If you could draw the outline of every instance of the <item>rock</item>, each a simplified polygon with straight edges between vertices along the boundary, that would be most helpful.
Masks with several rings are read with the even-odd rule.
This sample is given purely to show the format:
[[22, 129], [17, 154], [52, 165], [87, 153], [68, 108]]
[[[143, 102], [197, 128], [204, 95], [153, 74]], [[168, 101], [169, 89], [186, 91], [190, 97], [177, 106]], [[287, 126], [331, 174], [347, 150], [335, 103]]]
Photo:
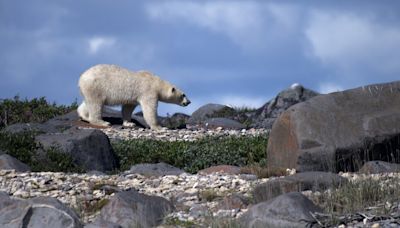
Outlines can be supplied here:
[[7, 154], [3, 154], [1, 155], [0, 156], [0, 170], [13, 169], [18, 172], [28, 172], [31, 170], [29, 166], [21, 162], [15, 158]]
[[200, 125], [200, 126], [207, 129], [215, 129], [220, 127], [224, 129], [233, 129], [237, 130], [240, 129], [244, 129], [247, 127], [237, 121], [226, 118], [210, 118], [205, 120]]
[[151, 164], [145, 163], [132, 166], [128, 172], [131, 174], [140, 174], [144, 176], [156, 176], [175, 175], [179, 175], [186, 172], [180, 169], [165, 163], [161, 162], [162, 163]]
[[341, 171], [357, 171], [365, 161], [378, 160], [400, 162], [400, 111], [399, 107], [400, 99], [400, 81], [389, 83], [372, 85], [330, 94], [317, 96], [307, 101], [293, 106], [279, 116], [271, 131], [267, 150], [269, 167], [288, 168], [294, 168], [300, 172], [316, 170], [336, 172]]
[[161, 224], [165, 216], [169, 213], [173, 211], [173, 205], [167, 200], [161, 197], [155, 196], [150, 196], [139, 193], [135, 190], [130, 190], [128, 191], [120, 192], [113, 196], [107, 204], [101, 209], [100, 219], [121, 225], [123, 227], [153, 227]]
[[244, 195], [236, 193], [226, 196], [218, 203], [217, 207], [219, 210], [223, 210], [242, 209], [246, 209], [249, 204], [249, 199], [244, 196]]
[[211, 104], [211, 103], [202, 106], [192, 113], [191, 117], [189, 118], [187, 122], [189, 125], [193, 125], [202, 124], [203, 121], [208, 119], [209, 118], [215, 113], [222, 110], [223, 109], [233, 109], [228, 107], [228, 106], [217, 104]]
[[228, 165], [217, 165], [219, 166], [214, 166], [198, 171], [198, 174], [203, 175], [208, 175], [214, 173], [219, 173], [235, 175], [240, 174], [240, 167], [236, 166]]
[[99, 220], [95, 220], [95, 221], [84, 226], [84, 228], [122, 228], [122, 226], [118, 225], [118, 224], [102, 220], [103, 219], [97, 219]]
[[305, 88], [301, 85], [297, 84], [293, 84], [291, 87], [286, 89], [282, 91], [275, 97], [269, 101], [256, 111], [256, 117], [250, 127], [271, 129], [274, 122], [278, 116], [290, 107], [298, 103], [303, 102], [315, 96], [320, 95], [316, 92]]
[[359, 173], [370, 174], [387, 173], [396, 172], [400, 172], [400, 164], [390, 163], [382, 161], [371, 161], [366, 163], [360, 168]]
[[166, 127], [170, 129], [182, 129], [186, 128], [186, 124], [190, 116], [183, 113], [176, 113], [171, 116], [164, 117], [160, 117], [159, 122], [162, 127]]
[[82, 129], [72, 128], [64, 132], [52, 134], [44, 134], [36, 136], [36, 141], [38, 142], [46, 149], [54, 147], [58, 148], [61, 152], [66, 153], [71, 155], [74, 163], [86, 170], [109, 171], [115, 170], [118, 166], [118, 160], [111, 146], [108, 138], [102, 131], [95, 129]]
[[78, 227], [83, 227], [79, 220], [79, 218], [75, 212], [63, 204], [59, 200], [49, 197], [37, 197], [29, 200], [32, 206], [31, 209], [31, 215], [29, 218], [29, 222], [27, 227], [69, 227], [73, 228]]
[[322, 209], [313, 204], [309, 199], [300, 193], [296, 192], [292, 192], [279, 196], [268, 201], [257, 204], [253, 206], [239, 218], [239, 221], [242, 226], [251, 228], [256, 227], [306, 227], [307, 223], [315, 220], [310, 214], [310, 212], [322, 212]]
[[305, 172], [303, 173], [298, 173], [290, 176], [286, 176], [282, 178], [278, 178], [274, 179], [262, 184], [257, 185], [254, 189], [253, 194], [254, 201], [255, 203], [266, 201], [270, 199], [285, 193], [292, 192], [299, 192], [308, 190], [317, 191], [323, 191], [330, 188], [336, 188], [345, 184], [348, 182], [347, 179], [338, 175], [333, 173], [321, 172]]
[[40, 197], [29, 200], [23, 200], [10, 198], [7, 194], [0, 193], [0, 227], [44, 227], [77, 228], [82, 226], [76, 213], [74, 212], [56, 199], [48, 197]]
[[17, 134], [30, 131], [42, 133], [53, 133], [57, 132], [57, 129], [53, 126], [40, 123], [17, 123], [8, 126], [1, 131], [13, 134]]

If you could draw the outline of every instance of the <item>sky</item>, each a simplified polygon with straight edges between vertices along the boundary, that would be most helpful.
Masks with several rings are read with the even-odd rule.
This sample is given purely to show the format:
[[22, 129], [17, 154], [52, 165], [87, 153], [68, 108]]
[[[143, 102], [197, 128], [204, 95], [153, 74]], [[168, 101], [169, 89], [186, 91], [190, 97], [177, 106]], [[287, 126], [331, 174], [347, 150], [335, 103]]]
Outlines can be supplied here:
[[116, 64], [133, 71], [147, 70], [174, 84], [185, 92], [192, 102], [188, 107], [181, 107], [170, 104], [159, 104], [159, 114], [181, 112], [189, 114], [202, 105], [209, 103], [217, 103], [240, 107], [260, 107], [280, 91], [295, 83], [300, 83], [305, 87], [321, 93], [334, 92], [370, 84], [400, 80], [400, 0], [362, 1], [294, 1], [212, 1], [92, 0], [73, 1], [69, 0], [0, 0], [0, 98], [11, 98], [17, 95], [24, 98], [45, 97], [50, 101], [68, 105], [75, 100], [82, 101], [77, 84], [80, 74], [92, 66], [101, 63]]

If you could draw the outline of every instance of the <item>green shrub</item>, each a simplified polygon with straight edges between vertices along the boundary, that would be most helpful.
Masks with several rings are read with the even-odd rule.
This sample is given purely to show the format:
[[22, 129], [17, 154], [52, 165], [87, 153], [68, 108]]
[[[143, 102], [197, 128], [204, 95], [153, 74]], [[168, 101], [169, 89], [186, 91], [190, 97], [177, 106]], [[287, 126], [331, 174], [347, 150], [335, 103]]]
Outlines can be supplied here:
[[0, 99], [0, 128], [16, 123], [37, 122], [43, 122], [48, 120], [56, 116], [65, 114], [77, 108], [77, 101], [73, 102], [70, 106], [52, 104], [48, 103], [44, 97], [39, 98], [35, 98], [31, 100], [26, 99], [21, 100], [19, 96], [16, 96], [12, 99]]
[[267, 135], [252, 137], [208, 137], [192, 142], [181, 141], [169, 142], [147, 139], [124, 140], [112, 143], [115, 151], [120, 160], [121, 168], [123, 170], [129, 169], [132, 165], [142, 163], [148, 163], [165, 162], [179, 168], [191, 173], [195, 173], [199, 170], [215, 165], [225, 164], [242, 166], [258, 162], [265, 158], [265, 154], [267, 143]]
[[[35, 132], [26, 131], [28, 132], [15, 133], [15, 134], [4, 132], [0, 132], [0, 149], [6, 152], [10, 155], [22, 162], [30, 166], [32, 171], [41, 171], [64, 172], [83, 172], [85, 169], [74, 164], [71, 155], [63, 153], [57, 148], [42, 149], [42, 146], [35, 142]], [[39, 151], [41, 152], [39, 155]]]

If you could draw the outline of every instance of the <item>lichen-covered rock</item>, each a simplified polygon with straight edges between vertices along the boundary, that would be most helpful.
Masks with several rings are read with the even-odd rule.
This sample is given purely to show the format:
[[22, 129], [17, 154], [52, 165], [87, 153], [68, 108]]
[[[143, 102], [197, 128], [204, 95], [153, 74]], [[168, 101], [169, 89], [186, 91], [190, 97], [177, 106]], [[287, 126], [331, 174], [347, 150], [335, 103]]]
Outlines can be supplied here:
[[135, 165], [130, 168], [129, 173], [135, 174], [139, 174], [145, 176], [156, 176], [175, 175], [179, 175], [183, 173], [185, 173], [185, 171], [170, 165], [163, 162], [159, 162], [161, 163], [151, 164], [146, 163], [142, 164], [139, 164]]
[[366, 163], [360, 168], [361, 169], [357, 172], [367, 174], [388, 173], [395, 172], [400, 172], [400, 164], [390, 163], [382, 161], [371, 161]]

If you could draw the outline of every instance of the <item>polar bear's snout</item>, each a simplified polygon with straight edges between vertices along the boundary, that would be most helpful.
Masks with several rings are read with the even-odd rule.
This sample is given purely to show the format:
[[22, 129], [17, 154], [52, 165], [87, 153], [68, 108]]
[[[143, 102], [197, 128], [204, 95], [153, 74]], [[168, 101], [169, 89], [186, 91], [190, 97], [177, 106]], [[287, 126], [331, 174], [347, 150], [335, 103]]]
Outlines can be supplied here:
[[186, 96], [185, 96], [182, 101], [181, 104], [181, 106], [188, 106], [191, 102], [189, 99], [188, 100]]

